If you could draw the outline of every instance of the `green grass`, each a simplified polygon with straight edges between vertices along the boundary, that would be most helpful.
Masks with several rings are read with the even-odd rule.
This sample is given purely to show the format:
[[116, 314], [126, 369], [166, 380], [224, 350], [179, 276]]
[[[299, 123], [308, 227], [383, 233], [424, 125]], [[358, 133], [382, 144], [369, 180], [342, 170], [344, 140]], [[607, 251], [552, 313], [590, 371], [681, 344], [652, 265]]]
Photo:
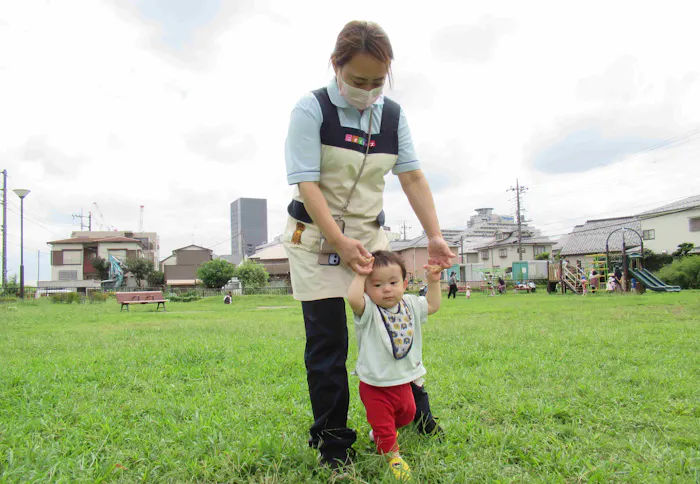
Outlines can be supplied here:
[[[0, 305], [0, 482], [326, 482], [328, 474], [314, 474], [316, 455], [305, 445], [311, 417], [303, 363], [304, 337], [300, 305], [287, 297], [242, 297], [225, 307], [219, 298], [168, 305], [168, 313], [155, 313], [149, 304], [121, 314], [115, 300], [93, 305], [53, 305], [46, 301]], [[442, 309], [425, 326], [425, 359], [432, 405], [448, 435], [442, 443], [419, 437], [406, 428], [398, 440], [418, 482], [699, 482], [700, 474], [700, 291], [684, 293], [582, 297], [540, 294], [444, 300]], [[368, 426], [357, 392], [357, 380], [351, 376], [350, 424], [359, 431], [354, 482], [389, 482], [384, 466], [367, 439]], [[353, 366], [357, 349], [352, 335], [349, 367]]]

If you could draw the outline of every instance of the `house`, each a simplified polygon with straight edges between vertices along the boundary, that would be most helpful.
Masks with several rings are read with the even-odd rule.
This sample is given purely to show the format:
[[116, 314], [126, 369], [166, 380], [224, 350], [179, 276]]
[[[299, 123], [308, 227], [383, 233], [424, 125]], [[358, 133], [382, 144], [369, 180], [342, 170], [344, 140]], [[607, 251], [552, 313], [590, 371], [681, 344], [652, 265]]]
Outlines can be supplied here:
[[551, 253], [555, 242], [547, 237], [538, 235], [532, 231], [521, 231], [520, 244], [521, 254], [518, 253], [518, 233], [512, 229], [508, 231], [502, 230], [497, 231], [495, 237], [482, 244], [474, 246], [472, 250], [478, 253], [478, 262], [484, 264], [484, 269], [504, 269], [512, 267], [513, 262], [524, 260], [535, 260], [536, 257], [544, 253]]
[[[560, 257], [580, 260], [587, 265], [593, 261], [595, 255], [606, 253], [606, 240], [608, 244], [610, 253], [620, 254], [622, 249], [623, 231], [618, 229], [631, 229], [641, 234], [641, 224], [639, 218], [630, 216], [606, 219], [590, 220], [584, 224], [576, 226], [566, 240], [560, 252]], [[629, 230], [624, 236], [626, 248], [638, 247], [641, 242], [638, 236]]]
[[123, 237], [139, 240], [145, 248], [142, 252], [143, 258], [150, 260], [154, 263], [154, 267], [158, 268], [159, 262], [159, 235], [155, 232], [114, 231], [73, 231], [70, 238], [78, 238], [82, 237], [95, 238], [100, 238]]
[[679, 244], [687, 242], [693, 243], [696, 247], [700, 246], [700, 194], [636, 215], [641, 224], [641, 233], [643, 237], [645, 249], [650, 249], [656, 253], [664, 253], [671, 254], [677, 249]]
[[[142, 258], [148, 249], [141, 240], [122, 236], [102, 237], [86, 237], [82, 236], [48, 242], [52, 246], [50, 262], [51, 266], [51, 281], [39, 281], [39, 287], [49, 287], [72, 288], [78, 290], [89, 288], [101, 288], [101, 283], [98, 274], [91, 261], [97, 257], [107, 259], [110, 255], [123, 262], [133, 258]], [[128, 288], [137, 286], [135, 279], [130, 274], [125, 279], [125, 284]]]
[[271, 285], [286, 285], [290, 284], [290, 266], [286, 252], [282, 243], [278, 240], [276, 244], [268, 245], [265, 246], [250, 257], [250, 259], [263, 265], [270, 276]]
[[[422, 267], [428, 263], [428, 238], [425, 234], [408, 241], [395, 241], [390, 243], [392, 251], [397, 252], [402, 258], [406, 266], [407, 272], [407, 276], [409, 280], [423, 279], [425, 270]], [[452, 237], [443, 233], [443, 235], [453, 253], [458, 254], [460, 243]], [[457, 264], [459, 258], [455, 257], [452, 263]]]
[[201, 280], [197, 279], [197, 271], [200, 266], [206, 262], [210, 261], [214, 258], [213, 251], [209, 249], [195, 245], [190, 245], [173, 251], [172, 255], [161, 261], [161, 269], [164, 274], [165, 286], [192, 287], [201, 284]]

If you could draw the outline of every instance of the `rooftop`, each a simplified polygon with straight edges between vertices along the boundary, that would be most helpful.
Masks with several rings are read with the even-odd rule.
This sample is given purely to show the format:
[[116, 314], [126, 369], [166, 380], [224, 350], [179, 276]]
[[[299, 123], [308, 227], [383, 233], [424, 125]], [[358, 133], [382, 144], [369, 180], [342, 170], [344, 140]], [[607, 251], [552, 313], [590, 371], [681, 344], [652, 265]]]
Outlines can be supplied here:
[[682, 211], [700, 207], [700, 195], [696, 195], [656, 208], [639, 214], [638, 217], [647, 218], [645, 217], [671, 212]]
[[[561, 252], [561, 256], [576, 255], [597, 254], [605, 252], [607, 238], [613, 231], [623, 228], [629, 228], [634, 230], [641, 234], [641, 223], [637, 217], [620, 217], [616, 218], [593, 220], [589, 220], [585, 224], [576, 226], [563, 245]], [[610, 251], [617, 252], [621, 251], [623, 232], [619, 231], [610, 237], [609, 242]], [[628, 247], [639, 246], [639, 238], [633, 234], [625, 235], [625, 241]]]

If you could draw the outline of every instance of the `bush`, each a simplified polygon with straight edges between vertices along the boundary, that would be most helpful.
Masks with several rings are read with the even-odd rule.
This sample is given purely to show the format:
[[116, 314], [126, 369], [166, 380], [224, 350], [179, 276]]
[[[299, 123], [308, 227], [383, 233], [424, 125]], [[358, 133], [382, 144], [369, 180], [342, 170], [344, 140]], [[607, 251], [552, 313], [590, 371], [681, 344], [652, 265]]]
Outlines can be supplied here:
[[201, 299], [201, 298], [196, 291], [192, 290], [179, 295], [172, 292], [168, 297], [169, 300], [173, 302], [191, 302], [196, 301]]
[[658, 254], [649, 249], [644, 249], [644, 268], [652, 272], [658, 271], [659, 270], [666, 265], [671, 263], [673, 260], [673, 256], [669, 254]]
[[93, 291], [89, 293], [89, 301], [92, 303], [100, 302], [102, 303], [106, 302], [107, 298], [108, 298], [107, 294], [103, 293], [99, 291]]
[[656, 273], [657, 277], [669, 285], [677, 285], [684, 289], [700, 289], [700, 256], [687, 256], [682, 259], [676, 260], [671, 264], [664, 267]]
[[15, 302], [19, 299], [18, 298], [14, 296], [7, 294], [9, 295], [0, 295], [0, 303], [4, 303]]
[[57, 304], [55, 303], [71, 304], [75, 302], [79, 303], [82, 302], [80, 295], [76, 292], [61, 292], [57, 293], [51, 294], [51, 302]]

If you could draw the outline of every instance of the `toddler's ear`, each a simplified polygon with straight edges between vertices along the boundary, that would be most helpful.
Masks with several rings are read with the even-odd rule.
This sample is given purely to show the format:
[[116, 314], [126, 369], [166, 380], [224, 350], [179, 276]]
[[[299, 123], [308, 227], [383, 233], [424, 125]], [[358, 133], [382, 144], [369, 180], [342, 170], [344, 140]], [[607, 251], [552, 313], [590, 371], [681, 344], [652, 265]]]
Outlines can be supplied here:
[[409, 282], [407, 277], [404, 281], [404, 290], [406, 290], [407, 289]]

